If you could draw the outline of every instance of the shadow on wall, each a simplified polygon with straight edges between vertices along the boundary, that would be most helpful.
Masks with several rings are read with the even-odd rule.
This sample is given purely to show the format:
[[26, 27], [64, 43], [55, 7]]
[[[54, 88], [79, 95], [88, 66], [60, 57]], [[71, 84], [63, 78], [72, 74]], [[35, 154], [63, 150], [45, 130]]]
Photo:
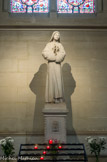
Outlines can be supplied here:
[[65, 100], [67, 108], [69, 112], [67, 116], [67, 134], [70, 135], [76, 135], [75, 131], [73, 127], [73, 123], [72, 108], [72, 104], [71, 97], [74, 92], [76, 85], [76, 83], [71, 72], [71, 66], [67, 63], [65, 63], [62, 67], [63, 78], [64, 84], [64, 88]]
[[44, 122], [42, 110], [44, 106], [45, 100], [45, 92], [46, 78], [47, 68], [47, 64], [42, 64], [39, 69], [39, 70], [34, 76], [29, 86], [30, 86], [31, 91], [36, 95], [35, 109], [34, 113], [33, 122], [33, 128], [32, 133], [41, 134], [45, 133], [43, 132], [44, 130]]
[[[44, 120], [42, 110], [44, 106], [45, 102], [45, 92], [46, 78], [47, 68], [47, 64], [42, 64], [39, 69], [39, 70], [34, 76], [29, 86], [30, 86], [31, 91], [36, 95], [36, 99], [34, 115], [33, 120], [33, 129], [31, 133], [41, 135], [39, 134], [44, 134]], [[62, 71], [64, 83], [64, 87], [65, 99], [66, 105], [69, 111], [67, 118], [67, 134], [70, 135], [76, 135], [75, 131], [73, 127], [72, 109], [72, 106], [71, 97], [74, 92], [76, 85], [76, 83], [71, 72], [71, 66], [67, 63], [65, 63], [62, 67]], [[78, 141], [77, 138], [76, 141]]]

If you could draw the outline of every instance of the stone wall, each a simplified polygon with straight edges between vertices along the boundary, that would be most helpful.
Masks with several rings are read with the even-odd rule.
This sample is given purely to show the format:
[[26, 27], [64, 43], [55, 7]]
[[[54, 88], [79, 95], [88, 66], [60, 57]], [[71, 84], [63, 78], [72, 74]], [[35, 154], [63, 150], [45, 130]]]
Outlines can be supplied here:
[[96, 0], [97, 4], [96, 13], [95, 15], [57, 15], [54, 0], [50, 0], [51, 8], [50, 13], [45, 15], [34, 15], [30, 14], [18, 15], [9, 13], [9, 0], [0, 0], [0, 138], [7, 136], [13, 136], [15, 140], [16, 153], [18, 153], [20, 143], [39, 142], [43, 142], [44, 140], [43, 136], [44, 130], [44, 121], [42, 111], [44, 104], [45, 85], [47, 66], [46, 62], [42, 57], [41, 53], [46, 44], [49, 40], [53, 31], [55, 30], [59, 30], [61, 34], [61, 41], [67, 54], [66, 58], [62, 65], [62, 69], [64, 78], [65, 92], [65, 97], [67, 108], [70, 110], [67, 118], [67, 135], [75, 135], [76, 139], [73, 139], [72, 136], [68, 136], [68, 142], [77, 142], [84, 142], [85, 137], [81, 136], [94, 135], [107, 135], [107, 107], [106, 109], [107, 101], [107, 53], [107, 0]]
[[[0, 117], [0, 121], [1, 125], [0, 129], [0, 133], [30, 133], [43, 134], [44, 127], [43, 122], [43, 118], [42, 109], [44, 105], [45, 84], [47, 67], [46, 62], [42, 57], [41, 53], [46, 44], [49, 40], [53, 31], [51, 30], [40, 30], [30, 31], [32, 30], [25, 31], [19, 30], [21, 31], [0, 31]], [[107, 121], [106, 113], [107, 111], [106, 107], [107, 103], [107, 75], [106, 71], [107, 65], [107, 53], [106, 55], [107, 48], [106, 44], [107, 38], [107, 31], [97, 30], [69, 30], [71, 31], [64, 30], [60, 30], [61, 36], [61, 41], [64, 47], [67, 54], [65, 60], [62, 65], [65, 89], [65, 96], [66, 104], [69, 110], [69, 114], [67, 120], [67, 130], [69, 135], [73, 132], [92, 132], [96, 131], [103, 132], [107, 131], [106, 125]]]

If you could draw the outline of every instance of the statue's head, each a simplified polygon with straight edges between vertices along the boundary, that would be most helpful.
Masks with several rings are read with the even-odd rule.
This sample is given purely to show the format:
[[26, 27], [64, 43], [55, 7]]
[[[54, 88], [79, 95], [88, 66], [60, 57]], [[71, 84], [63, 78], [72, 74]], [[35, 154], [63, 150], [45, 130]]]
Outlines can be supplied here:
[[54, 31], [52, 34], [50, 41], [51, 42], [54, 40], [60, 42], [60, 35], [59, 31]]

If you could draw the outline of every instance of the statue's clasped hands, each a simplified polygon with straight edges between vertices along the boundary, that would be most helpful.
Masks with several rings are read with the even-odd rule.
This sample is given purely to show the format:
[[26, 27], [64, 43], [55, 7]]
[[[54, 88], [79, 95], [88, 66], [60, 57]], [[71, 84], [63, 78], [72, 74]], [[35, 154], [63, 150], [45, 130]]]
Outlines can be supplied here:
[[59, 47], [55, 45], [53, 48], [53, 51], [56, 56], [58, 51], [59, 53]]

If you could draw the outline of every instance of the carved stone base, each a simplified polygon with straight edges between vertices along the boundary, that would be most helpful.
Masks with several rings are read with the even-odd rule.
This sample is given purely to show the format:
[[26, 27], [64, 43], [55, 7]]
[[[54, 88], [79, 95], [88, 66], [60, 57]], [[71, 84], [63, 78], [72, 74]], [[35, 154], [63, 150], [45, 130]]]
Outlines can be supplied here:
[[61, 103], [57, 104], [45, 104], [45, 106], [43, 110], [44, 117], [45, 121], [45, 139], [46, 143], [49, 139], [54, 139], [54, 140], [56, 139], [61, 142], [66, 142], [66, 118], [68, 111], [66, 107], [65, 103]]

